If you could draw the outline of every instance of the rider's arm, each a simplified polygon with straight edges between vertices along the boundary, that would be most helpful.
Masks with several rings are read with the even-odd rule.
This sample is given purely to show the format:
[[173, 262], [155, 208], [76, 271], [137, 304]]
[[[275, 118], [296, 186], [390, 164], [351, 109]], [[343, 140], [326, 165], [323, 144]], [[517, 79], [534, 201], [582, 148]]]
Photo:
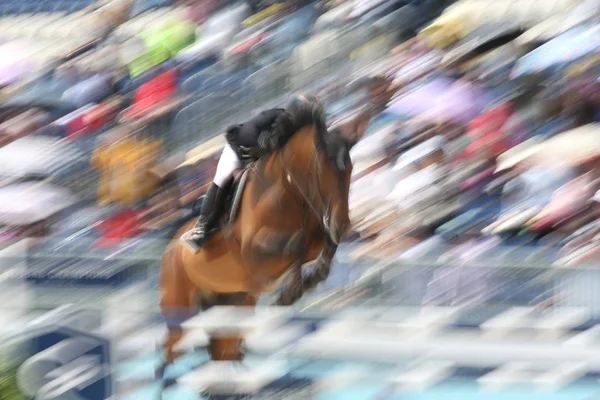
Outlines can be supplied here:
[[257, 129], [258, 132], [271, 129], [277, 119], [284, 111], [283, 109], [270, 109], [262, 112], [250, 121], [249, 123], [253, 124]]

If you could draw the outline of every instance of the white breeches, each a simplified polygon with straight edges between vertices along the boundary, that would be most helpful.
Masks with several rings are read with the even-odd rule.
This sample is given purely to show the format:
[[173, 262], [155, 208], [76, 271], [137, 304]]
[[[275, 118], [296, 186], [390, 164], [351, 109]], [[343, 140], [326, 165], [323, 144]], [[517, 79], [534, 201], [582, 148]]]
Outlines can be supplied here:
[[228, 142], [224, 148], [218, 163], [214, 179], [214, 183], [221, 188], [231, 179], [235, 170], [241, 168], [242, 164], [237, 155]]

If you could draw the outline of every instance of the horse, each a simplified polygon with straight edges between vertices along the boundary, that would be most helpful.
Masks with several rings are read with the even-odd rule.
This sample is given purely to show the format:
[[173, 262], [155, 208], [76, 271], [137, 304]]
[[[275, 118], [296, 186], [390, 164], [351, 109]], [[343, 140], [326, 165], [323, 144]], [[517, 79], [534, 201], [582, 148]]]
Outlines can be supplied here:
[[[275, 290], [287, 279], [275, 305], [291, 305], [306, 292], [328, 277], [330, 265], [339, 244], [350, 226], [348, 199], [352, 168], [349, 152], [352, 147], [363, 135], [371, 119], [372, 107], [366, 106], [331, 130], [327, 129], [322, 109], [316, 102], [307, 101], [294, 117], [293, 135], [282, 147], [248, 166], [234, 189], [229, 211], [222, 219], [220, 229], [212, 234], [200, 252], [193, 254], [177, 239], [192, 227], [193, 220], [184, 225], [166, 248], [162, 260], [159, 277], [161, 315], [167, 323], [168, 334], [163, 346], [165, 353], [164, 361], [157, 371], [157, 378], [162, 379], [165, 370], [179, 355], [173, 348], [183, 337], [182, 323], [201, 310], [214, 306], [255, 306], [259, 295]], [[212, 361], [243, 361], [242, 337], [210, 337], [208, 350]], [[316, 271], [303, 277], [302, 266], [314, 261]]]

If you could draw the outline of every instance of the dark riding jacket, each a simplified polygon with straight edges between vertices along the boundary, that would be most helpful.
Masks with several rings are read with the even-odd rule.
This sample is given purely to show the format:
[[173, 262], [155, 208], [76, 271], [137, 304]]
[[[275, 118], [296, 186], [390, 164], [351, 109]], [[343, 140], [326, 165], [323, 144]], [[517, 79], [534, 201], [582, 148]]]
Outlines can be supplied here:
[[291, 115], [284, 109], [270, 109], [262, 112], [255, 117], [245, 123], [231, 126], [227, 128], [226, 134], [226, 138], [242, 162], [246, 164], [257, 160], [258, 159], [282, 146], [293, 133], [293, 125]]

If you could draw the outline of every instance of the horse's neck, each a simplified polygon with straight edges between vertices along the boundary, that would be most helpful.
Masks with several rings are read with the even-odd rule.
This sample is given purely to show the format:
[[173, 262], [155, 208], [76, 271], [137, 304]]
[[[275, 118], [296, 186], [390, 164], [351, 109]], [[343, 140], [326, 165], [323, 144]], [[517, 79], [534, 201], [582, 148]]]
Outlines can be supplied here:
[[298, 169], [308, 171], [304, 169], [309, 166], [314, 156], [316, 137], [316, 130], [313, 126], [308, 126], [295, 133], [281, 150], [281, 161], [289, 169]]
[[[310, 176], [313, 166], [315, 153], [315, 130], [308, 127], [300, 130], [288, 141], [284, 147], [273, 153], [268, 157], [260, 161], [261, 165], [256, 168], [255, 172], [260, 181], [264, 184], [271, 185], [280, 185], [283, 190], [282, 195], [290, 200], [298, 200], [298, 196], [306, 196], [310, 191]], [[294, 201], [291, 203], [298, 203]]]

